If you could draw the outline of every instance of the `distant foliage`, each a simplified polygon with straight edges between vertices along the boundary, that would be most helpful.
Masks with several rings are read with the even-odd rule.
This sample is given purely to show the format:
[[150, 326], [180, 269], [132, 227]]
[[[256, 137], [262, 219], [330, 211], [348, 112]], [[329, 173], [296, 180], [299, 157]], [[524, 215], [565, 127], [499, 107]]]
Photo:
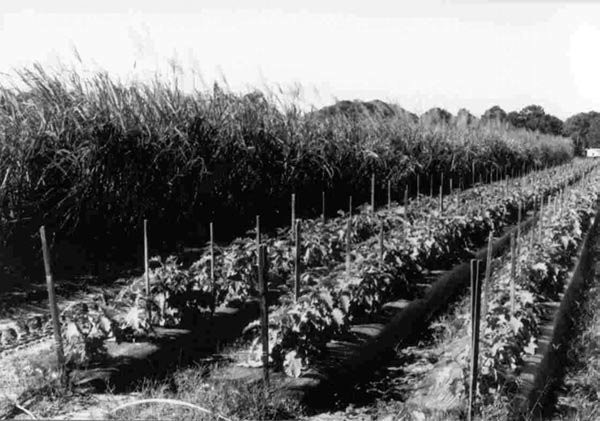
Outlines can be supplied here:
[[583, 155], [586, 148], [600, 148], [600, 113], [593, 111], [586, 113], [580, 113], [568, 118], [565, 122], [564, 127], [564, 135], [572, 138], [574, 143], [575, 151], [576, 155]]
[[507, 119], [507, 114], [502, 108], [496, 105], [485, 111], [481, 118], [481, 122], [484, 123], [496, 122], [501, 123], [505, 122]]
[[514, 111], [509, 113], [507, 116], [507, 120], [516, 128], [523, 128], [534, 131], [539, 131], [540, 133], [556, 135], [562, 135], [563, 131], [563, 122], [558, 118], [545, 112], [542, 106], [536, 105], [529, 105], [518, 112]]
[[453, 117], [451, 113], [444, 109], [435, 107], [429, 110], [420, 116], [420, 120], [423, 125], [430, 126], [446, 125], [451, 123]]

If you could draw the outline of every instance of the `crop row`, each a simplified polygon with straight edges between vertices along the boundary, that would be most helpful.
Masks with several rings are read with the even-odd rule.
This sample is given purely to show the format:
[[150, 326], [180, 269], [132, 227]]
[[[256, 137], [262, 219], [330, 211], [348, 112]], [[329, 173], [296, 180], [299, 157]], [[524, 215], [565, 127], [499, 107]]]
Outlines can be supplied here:
[[294, 366], [304, 365], [320, 355], [325, 349], [325, 344], [348, 329], [351, 323], [377, 313], [385, 302], [399, 298], [413, 298], [415, 284], [419, 283], [423, 267], [430, 267], [441, 260], [456, 261], [458, 253], [484, 241], [490, 231], [496, 230], [514, 219], [519, 203], [531, 207], [538, 198], [556, 193], [579, 178], [583, 172], [575, 169], [571, 173], [567, 171], [555, 174], [553, 178], [538, 178], [530, 183], [523, 183], [520, 189], [513, 189], [508, 196], [505, 191], [490, 188], [481, 198], [481, 203], [457, 202], [453, 213], [429, 215], [427, 225], [411, 225], [408, 230], [395, 230], [389, 233], [386, 243], [383, 264], [378, 258], [378, 251], [369, 242], [362, 244], [355, 252], [357, 256], [356, 269], [349, 278], [343, 269], [327, 274], [312, 285], [307, 286], [305, 295], [297, 302], [279, 308], [271, 315], [271, 332], [274, 337], [272, 357], [285, 365], [292, 358], [296, 359]]
[[[356, 318], [367, 317], [380, 309], [384, 299], [394, 296], [410, 297], [424, 267], [429, 267], [443, 260], [450, 263], [483, 239], [489, 232], [516, 218], [519, 202], [524, 210], [534, 206], [540, 196], [553, 193], [580, 177], [592, 167], [587, 160], [530, 175], [520, 180], [508, 180], [449, 195], [443, 214], [437, 210], [437, 204], [424, 196], [407, 207], [397, 207], [375, 213], [364, 212], [352, 217], [353, 237], [351, 276], [347, 277], [340, 265], [344, 258], [343, 245], [348, 218], [343, 216], [325, 222], [307, 221], [304, 228], [302, 261], [304, 272], [302, 279], [302, 298], [294, 304], [289, 289], [293, 265], [291, 232], [283, 230], [278, 237], [262, 239], [269, 247], [269, 266], [268, 277], [271, 289], [279, 289], [279, 307], [272, 315], [272, 333], [281, 332], [280, 339], [270, 342], [279, 346], [276, 359], [300, 343], [298, 354], [307, 360], [320, 353], [329, 339], [340, 333]], [[188, 324], [209, 310], [214, 295], [210, 274], [210, 255], [207, 251], [190, 269], [183, 269], [173, 258], [163, 262], [153, 271], [151, 290], [152, 321], [145, 319], [146, 300], [142, 281], [135, 282], [123, 290], [112, 304], [126, 311], [125, 325], [139, 333], [147, 331], [151, 325], [176, 326]], [[215, 255], [217, 304], [244, 301], [251, 297], [256, 270], [256, 243], [251, 239], [238, 239]], [[387, 230], [384, 243], [383, 263], [379, 261], [374, 237], [382, 221]], [[117, 337], [124, 332], [111, 332]], [[316, 312], [318, 316], [307, 316]]]
[[537, 339], [540, 333], [540, 321], [541, 303], [560, 300], [560, 295], [565, 289], [573, 262], [585, 233], [590, 225], [591, 218], [595, 214], [600, 196], [600, 172], [596, 170], [582, 182], [571, 188], [566, 192], [563, 203], [547, 206], [544, 211], [542, 220], [534, 230], [522, 238], [516, 263], [518, 268], [514, 282], [514, 303], [511, 309], [511, 284], [513, 280], [507, 263], [492, 280], [492, 293], [488, 312], [485, 316], [485, 330], [482, 335], [482, 377], [479, 391], [487, 401], [498, 399], [498, 392], [509, 390], [516, 380], [516, 375], [525, 355], [534, 353], [537, 346]]

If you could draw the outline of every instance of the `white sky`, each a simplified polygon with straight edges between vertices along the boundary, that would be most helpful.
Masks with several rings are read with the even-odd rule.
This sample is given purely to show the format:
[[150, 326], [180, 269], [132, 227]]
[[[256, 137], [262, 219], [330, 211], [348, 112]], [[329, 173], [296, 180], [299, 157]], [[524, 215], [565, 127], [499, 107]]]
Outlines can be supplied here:
[[454, 113], [463, 106], [478, 115], [495, 103], [510, 111], [535, 102], [550, 112], [564, 118], [577, 112], [600, 108], [600, 2], [535, 1], [499, 0], [486, 1], [464, 0], [449, 1], [309, 0], [280, 1], [257, 0], [177, 0], [113, 1], [19, 1], [3, 0], [0, 4], [0, 73], [37, 61], [48, 65], [74, 62], [73, 46], [77, 49], [85, 66], [105, 69], [125, 80], [148, 77], [157, 71], [168, 72], [168, 61], [176, 60], [188, 74], [179, 78], [185, 86], [200, 86], [189, 70], [194, 68], [208, 84], [224, 75], [233, 90], [245, 89], [251, 86], [278, 85], [286, 87], [301, 84], [308, 101], [321, 105], [339, 99], [380, 99], [394, 101], [408, 109], [420, 113], [433, 106], [441, 106]]

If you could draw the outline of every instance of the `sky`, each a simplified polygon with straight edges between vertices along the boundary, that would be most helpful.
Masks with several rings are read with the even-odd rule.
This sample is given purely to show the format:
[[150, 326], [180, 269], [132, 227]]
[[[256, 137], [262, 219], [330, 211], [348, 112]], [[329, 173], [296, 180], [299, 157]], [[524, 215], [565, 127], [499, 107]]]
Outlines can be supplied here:
[[295, 91], [300, 86], [304, 102], [317, 106], [329, 104], [338, 99], [378, 99], [394, 102], [413, 112], [421, 113], [434, 106], [443, 107], [453, 113], [464, 107], [478, 116], [496, 103], [509, 112], [533, 103], [542, 105], [546, 111], [563, 119], [578, 112], [600, 109], [600, 2], [549, 0], [446, 0], [396, 1], [334, 0], [271, 1], [265, 0], [157, 0], [51, 1], [3, 0], [0, 4], [0, 72], [11, 77], [16, 69], [36, 62], [55, 69], [59, 63], [77, 66], [82, 72], [104, 70], [125, 82], [159, 76], [176, 80], [185, 89], [202, 88], [224, 80], [233, 91], [246, 91], [255, 88]]

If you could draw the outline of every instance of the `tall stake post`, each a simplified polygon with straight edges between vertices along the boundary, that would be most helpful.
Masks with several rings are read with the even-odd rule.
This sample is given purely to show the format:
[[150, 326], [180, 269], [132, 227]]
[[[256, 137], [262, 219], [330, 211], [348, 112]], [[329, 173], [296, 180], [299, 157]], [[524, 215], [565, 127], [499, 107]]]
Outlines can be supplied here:
[[471, 164], [472, 170], [472, 186], [476, 185], [475, 184], [475, 176], [476, 178], [475, 171], [475, 163], [476, 162], [472, 161], [472, 166]]
[[[260, 265], [260, 249], [261, 241], [260, 220], [260, 216], [256, 214], [256, 237], [255, 241], [256, 247], [256, 253], [257, 261], [256, 260], [257, 269]], [[259, 284], [254, 286], [258, 289], [259, 288]], [[258, 280], [258, 275], [257, 278]]]
[[444, 210], [443, 197], [443, 187], [444, 186], [440, 185], [439, 190], [439, 208], [440, 214], [443, 214]]
[[262, 351], [263, 373], [263, 378], [264, 382], [268, 387], [269, 383], [269, 352], [268, 315], [268, 307], [267, 298], [268, 288], [265, 274], [266, 256], [265, 245], [261, 244], [259, 248], [258, 259], [258, 280], [260, 296], [260, 309], [261, 331]]
[[469, 397], [468, 420], [470, 421], [473, 419], [475, 400], [476, 396], [478, 372], [479, 342], [480, 307], [481, 289], [481, 284], [479, 281], [479, 268], [480, 260], [473, 259], [471, 262], [471, 309], [472, 331], [471, 365]]
[[388, 180], [387, 185], [387, 195], [388, 209], [391, 209], [391, 180]]
[[296, 204], [295, 206], [296, 199], [296, 195], [292, 193], [291, 198], [291, 223], [290, 228], [292, 237], [293, 239], [293, 234], [296, 217]]
[[350, 263], [351, 255], [350, 257], [351, 242], [351, 238], [352, 220], [351, 215], [348, 219], [347, 223], [346, 234], [346, 271], [348, 279], [350, 276], [350, 267], [351, 261]]
[[294, 299], [296, 303], [300, 295], [300, 288], [301, 266], [301, 224], [299, 218], [295, 225], [295, 237], [294, 274]]
[[383, 264], [384, 254], [384, 228], [383, 219], [380, 219], [380, 223], [379, 244], [379, 258], [380, 264]]
[[517, 242], [514, 233], [512, 232], [510, 241], [511, 253], [511, 259], [510, 282], [510, 301], [511, 317], [514, 317], [515, 311], [515, 288], [517, 268]]
[[432, 199], [434, 194], [433, 191], [433, 175], [431, 175], [430, 178], [430, 196]]
[[150, 293], [150, 284], [149, 261], [148, 241], [147, 224], [147, 219], [144, 219], [143, 227], [144, 233], [144, 263], [145, 271], [144, 275], [145, 279], [146, 304], [147, 317], [149, 322], [151, 321], [151, 316]]
[[403, 205], [406, 208], [408, 205], [408, 186], [406, 186], [404, 190]]
[[490, 231], [488, 238], [487, 251], [486, 259], [485, 276], [485, 288], [483, 305], [482, 312], [485, 318], [487, 312], [490, 299], [491, 289], [491, 270], [492, 262], [493, 240], [493, 233]]
[[351, 220], [352, 216], [352, 196], [349, 196], [349, 204], [348, 211], [349, 217]]
[[326, 204], [325, 199], [326, 201], [325, 192], [326, 191], [322, 191], [322, 212], [321, 216], [322, 218], [322, 222], [324, 223], [326, 219]]
[[209, 228], [210, 238], [210, 272], [212, 295], [211, 311], [214, 315], [216, 304], [216, 290], [215, 273], [214, 250], [214, 239], [213, 222], [210, 222]]
[[45, 226], [40, 226], [40, 234], [45, 272], [49, 303], [49, 307], [51, 314], [53, 329], [55, 346], [62, 385], [66, 388], [68, 380], [66, 369], [64, 352], [61, 333], [61, 329], [54, 284], [52, 272], [50, 255], [46, 237]]
[[374, 212], [375, 210], [375, 175], [376, 174], [372, 173], [371, 180], [371, 212]]
[[419, 204], [420, 188], [420, 174], [417, 174], [417, 182], [416, 186], [417, 188], [416, 195], [416, 199], [417, 205]]

